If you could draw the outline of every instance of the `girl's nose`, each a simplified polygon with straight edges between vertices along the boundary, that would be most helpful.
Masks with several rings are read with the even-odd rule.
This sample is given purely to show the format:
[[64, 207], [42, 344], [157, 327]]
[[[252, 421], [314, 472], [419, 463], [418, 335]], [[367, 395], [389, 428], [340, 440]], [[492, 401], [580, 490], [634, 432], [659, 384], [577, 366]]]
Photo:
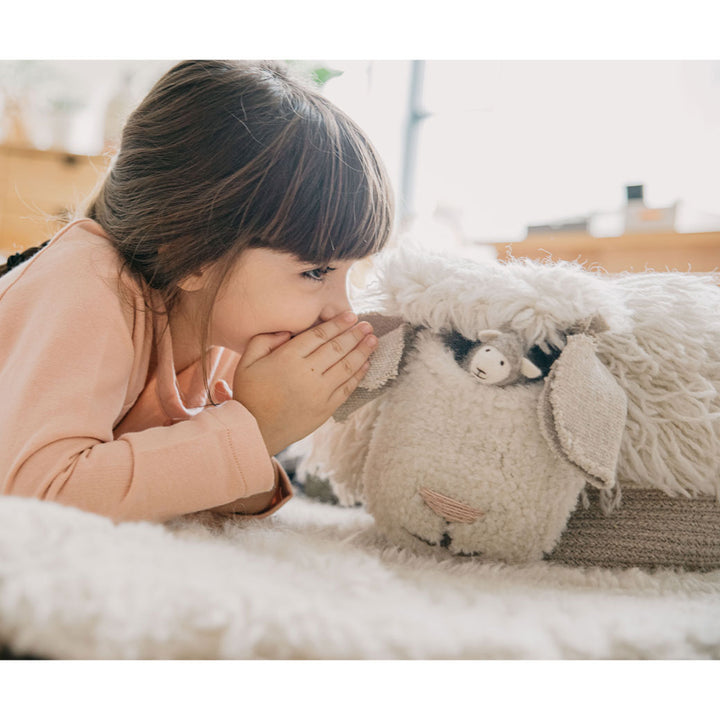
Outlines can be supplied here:
[[326, 321], [346, 311], [351, 310], [351, 306], [347, 295], [347, 291], [344, 283], [332, 289], [327, 298], [320, 314], [320, 320]]

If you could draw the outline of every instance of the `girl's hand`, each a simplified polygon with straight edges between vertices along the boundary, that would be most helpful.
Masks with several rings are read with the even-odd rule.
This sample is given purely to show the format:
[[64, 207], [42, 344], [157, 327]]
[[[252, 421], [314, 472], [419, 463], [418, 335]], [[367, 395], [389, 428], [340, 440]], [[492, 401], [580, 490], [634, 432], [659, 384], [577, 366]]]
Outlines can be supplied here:
[[369, 367], [368, 358], [377, 345], [377, 339], [372, 333], [372, 328], [366, 321], [356, 324], [357, 318], [353, 313], [345, 313], [291, 338], [289, 333], [259, 335], [251, 339], [235, 371], [233, 398], [245, 406], [255, 417], [270, 454], [274, 455], [292, 443], [304, 437], [324, 423], [355, 389]]

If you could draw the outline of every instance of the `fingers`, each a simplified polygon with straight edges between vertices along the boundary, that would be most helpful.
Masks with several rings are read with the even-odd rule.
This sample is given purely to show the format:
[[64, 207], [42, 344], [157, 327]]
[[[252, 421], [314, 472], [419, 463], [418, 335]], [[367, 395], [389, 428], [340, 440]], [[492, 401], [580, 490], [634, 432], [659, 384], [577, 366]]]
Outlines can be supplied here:
[[341, 404], [345, 402], [352, 393], [357, 387], [369, 368], [370, 363], [366, 361], [353, 375], [345, 380], [331, 395], [329, 399], [332, 405], [337, 409]]
[[[373, 343], [368, 339], [372, 337], [372, 326], [365, 321], [330, 339], [319, 347], [312, 353], [305, 358], [314, 370], [325, 373], [336, 364], [341, 362], [360, 344], [366, 340], [370, 343], [369, 347], [373, 348]], [[365, 346], [366, 351], [369, 346]]]
[[343, 385], [351, 378], [361, 371], [364, 366], [367, 362], [370, 355], [375, 349], [378, 342], [376, 337], [371, 334], [367, 334], [350, 352], [338, 357], [336, 352], [336, 362], [325, 372], [323, 376], [328, 382], [330, 387], [334, 389]]
[[310, 355], [322, 346], [354, 326], [357, 321], [357, 316], [353, 313], [349, 311], [307, 330], [293, 338], [293, 345], [301, 357], [306, 357]]
[[240, 364], [244, 367], [248, 367], [261, 358], [265, 356], [284, 343], [290, 338], [290, 332], [279, 332], [269, 334], [257, 335], [250, 340], [242, 356]]

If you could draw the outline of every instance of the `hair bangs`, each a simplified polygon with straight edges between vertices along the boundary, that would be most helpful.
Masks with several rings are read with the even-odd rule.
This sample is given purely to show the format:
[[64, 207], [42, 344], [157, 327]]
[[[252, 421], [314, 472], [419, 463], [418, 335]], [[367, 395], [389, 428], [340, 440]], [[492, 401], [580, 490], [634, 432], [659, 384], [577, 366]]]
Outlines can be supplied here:
[[376, 150], [353, 121], [335, 108], [329, 109], [321, 97], [312, 107], [296, 115], [292, 123], [293, 142], [288, 146], [293, 148], [292, 157], [277, 158], [284, 169], [292, 168], [282, 192], [280, 207], [258, 240], [258, 244], [292, 253], [302, 261], [319, 264], [330, 264], [334, 261], [360, 259], [381, 250], [390, 236], [394, 214], [394, 203], [391, 185]]

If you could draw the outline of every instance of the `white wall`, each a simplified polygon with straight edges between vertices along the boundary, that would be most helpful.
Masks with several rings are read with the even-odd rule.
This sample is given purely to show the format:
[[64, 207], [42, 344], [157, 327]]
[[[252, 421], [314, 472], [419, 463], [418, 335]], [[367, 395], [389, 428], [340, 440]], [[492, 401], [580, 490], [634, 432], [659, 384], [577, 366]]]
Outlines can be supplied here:
[[417, 203], [431, 213], [437, 205], [458, 209], [466, 236], [494, 241], [520, 239], [528, 225], [597, 212], [598, 234], [620, 232], [621, 228], [612, 213], [623, 205], [625, 184], [644, 184], [646, 201], [651, 207], [681, 202], [677, 229], [688, 230], [720, 227], [720, 61], [488, 61], [464, 62], [428, 61], [425, 79], [425, 106], [434, 115], [423, 124], [418, 162]]

